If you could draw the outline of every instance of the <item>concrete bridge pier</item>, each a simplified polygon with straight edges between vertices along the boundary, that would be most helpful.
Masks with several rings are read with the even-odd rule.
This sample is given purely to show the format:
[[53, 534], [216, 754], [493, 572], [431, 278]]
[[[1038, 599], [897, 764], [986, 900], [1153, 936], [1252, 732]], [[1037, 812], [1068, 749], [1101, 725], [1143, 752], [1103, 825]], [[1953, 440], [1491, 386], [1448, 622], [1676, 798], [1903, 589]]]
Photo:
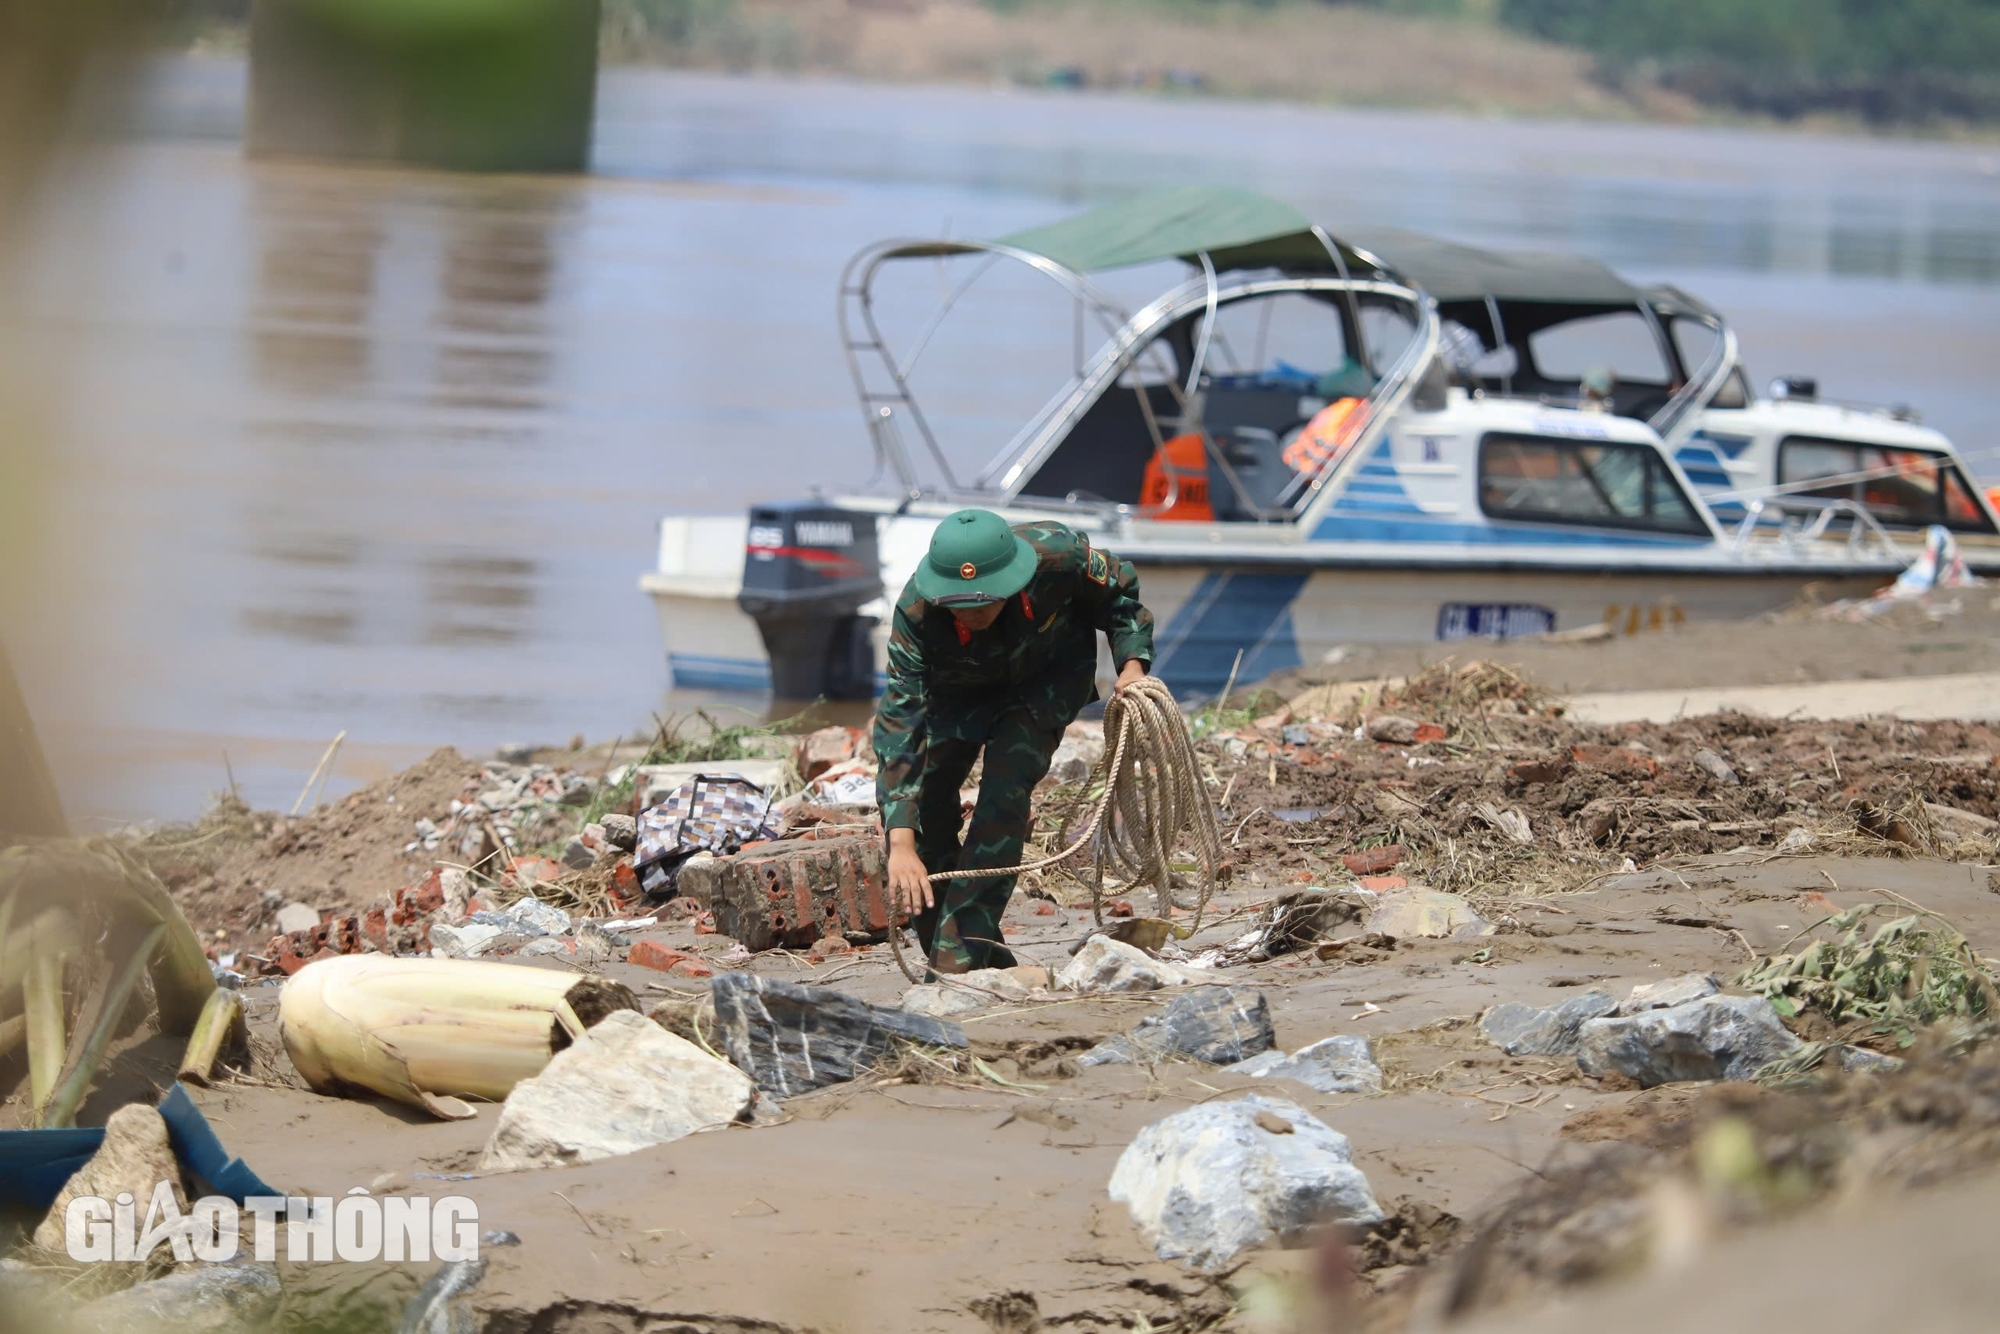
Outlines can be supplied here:
[[588, 168], [597, 64], [600, 0], [254, 0], [250, 43], [250, 107], [245, 143], [250, 155], [344, 158], [476, 171], [579, 171]]

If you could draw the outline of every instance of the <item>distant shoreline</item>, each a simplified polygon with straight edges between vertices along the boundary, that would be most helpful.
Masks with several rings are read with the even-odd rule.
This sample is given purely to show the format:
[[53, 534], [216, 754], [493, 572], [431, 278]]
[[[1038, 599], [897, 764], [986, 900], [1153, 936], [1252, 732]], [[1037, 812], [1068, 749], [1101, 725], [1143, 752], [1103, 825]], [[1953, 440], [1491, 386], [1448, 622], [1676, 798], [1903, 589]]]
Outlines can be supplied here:
[[[1483, 23], [1398, 14], [1352, 6], [1233, 7], [1204, 11], [1109, 0], [1062, 7], [995, 8], [972, 0], [717, 0], [687, 8], [691, 18], [676, 40], [618, 24], [608, 11], [602, 51], [605, 65], [773, 76], [833, 77], [878, 84], [1075, 88], [1306, 106], [1435, 112], [1513, 118], [1770, 130], [1927, 142], [1986, 142], [2000, 137], [2000, 122], [1872, 123], [1857, 116], [1815, 115], [1785, 120], [1701, 102], [1639, 77], [1607, 80], [1590, 53]], [[244, 54], [247, 34], [240, 24], [210, 24], [182, 49], [201, 54]]]

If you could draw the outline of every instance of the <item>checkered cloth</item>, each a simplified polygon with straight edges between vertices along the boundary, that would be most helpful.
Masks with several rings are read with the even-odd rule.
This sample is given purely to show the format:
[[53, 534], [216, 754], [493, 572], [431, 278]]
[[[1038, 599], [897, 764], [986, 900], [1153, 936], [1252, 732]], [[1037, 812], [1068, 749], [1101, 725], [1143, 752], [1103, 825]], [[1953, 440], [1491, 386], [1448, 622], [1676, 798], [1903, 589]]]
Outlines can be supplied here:
[[771, 800], [763, 788], [740, 777], [698, 774], [685, 781], [666, 801], [639, 813], [635, 864], [642, 890], [655, 899], [673, 896], [678, 867], [697, 852], [705, 851], [724, 856], [734, 853], [743, 844], [766, 836]]

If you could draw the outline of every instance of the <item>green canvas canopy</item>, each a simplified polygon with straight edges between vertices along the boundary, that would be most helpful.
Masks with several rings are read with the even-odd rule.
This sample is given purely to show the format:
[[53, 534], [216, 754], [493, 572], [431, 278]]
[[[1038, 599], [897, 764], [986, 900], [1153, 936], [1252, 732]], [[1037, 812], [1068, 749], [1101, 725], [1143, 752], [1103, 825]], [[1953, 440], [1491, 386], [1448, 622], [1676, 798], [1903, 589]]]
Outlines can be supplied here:
[[1243, 189], [1211, 186], [1187, 186], [1152, 190], [1062, 221], [1004, 236], [999, 243], [1039, 254], [1080, 273], [1105, 270], [1176, 258], [1197, 262], [1200, 253], [1208, 253], [1218, 269], [1270, 266], [1288, 257], [1316, 259], [1320, 267], [1330, 266], [1325, 247], [1313, 233], [1313, 222], [1288, 204]]
[[[1055, 223], [1020, 231], [997, 239], [996, 244], [1033, 253], [1080, 274], [1175, 259], [1197, 265], [1205, 252], [1218, 271], [1259, 268], [1335, 273], [1339, 269], [1310, 219], [1289, 204], [1236, 187], [1185, 186], [1151, 190]], [[965, 253], [978, 247], [947, 241], [929, 241], [897, 247], [892, 257], [936, 256]], [[1343, 245], [1340, 258], [1353, 276], [1374, 276], [1374, 266]]]
[[1492, 251], [1400, 229], [1373, 228], [1348, 236], [1356, 247], [1420, 287], [1444, 305], [1490, 298], [1503, 302], [1548, 302], [1566, 305], [1637, 304], [1646, 293], [1600, 262], [1586, 257], [1553, 253]]

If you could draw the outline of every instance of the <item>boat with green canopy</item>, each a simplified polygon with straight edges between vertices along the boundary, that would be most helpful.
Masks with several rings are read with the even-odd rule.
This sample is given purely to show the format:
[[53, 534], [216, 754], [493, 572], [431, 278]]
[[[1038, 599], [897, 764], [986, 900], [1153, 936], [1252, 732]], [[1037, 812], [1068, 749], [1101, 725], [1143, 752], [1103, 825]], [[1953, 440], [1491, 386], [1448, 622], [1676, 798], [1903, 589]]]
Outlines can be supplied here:
[[[1000, 238], [891, 239], [856, 254], [839, 279], [839, 331], [877, 466], [854, 493], [756, 505], [745, 517], [673, 516], [662, 521], [659, 566], [641, 582], [655, 598], [677, 685], [772, 690], [783, 698], [868, 697], [878, 683], [889, 602], [922, 556], [937, 520], [967, 505], [994, 509], [1017, 521], [1055, 517], [1135, 563], [1159, 624], [1157, 674], [1191, 695], [1318, 659], [1347, 643], [1520, 636], [1610, 622], [1624, 630], [1756, 613], [1789, 603], [1807, 582], [1858, 594], [1895, 577], [1916, 555], [1856, 497], [1819, 495], [1783, 525], [1762, 501], [1746, 522], [1725, 528], [1681, 459], [1703, 439], [1742, 375], [1733, 336], [1716, 313], [1674, 289], [1639, 287], [1586, 257], [1499, 253], [1396, 230], [1334, 234], [1283, 202], [1233, 187], [1163, 189]], [[1028, 361], [1062, 355], [1060, 378], [982, 466], [962, 466], [973, 416], [925, 411], [913, 382], [948, 321], [969, 319], [976, 294], [997, 283], [1000, 314], [978, 328]], [[935, 304], [893, 347], [883, 276], [908, 269], [920, 275]], [[1009, 368], [991, 345], [951, 370], [977, 396], [1008, 380]], [[1054, 294], [1060, 315], [1044, 327], [1025, 322], [1022, 274]], [[1619, 364], [1628, 330], [1625, 319], [1651, 339], [1659, 367], [1643, 375]], [[1163, 274], [1165, 289], [1127, 310], [1119, 290]], [[1921, 427], [1878, 415], [1883, 430]]]

